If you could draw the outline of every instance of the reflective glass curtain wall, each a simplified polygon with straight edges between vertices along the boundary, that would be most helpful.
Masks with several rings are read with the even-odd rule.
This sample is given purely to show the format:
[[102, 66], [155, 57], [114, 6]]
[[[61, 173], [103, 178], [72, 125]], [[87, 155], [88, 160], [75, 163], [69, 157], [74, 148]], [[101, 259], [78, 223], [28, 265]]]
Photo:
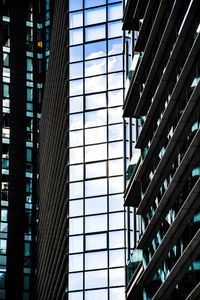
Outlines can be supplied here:
[[124, 153], [122, 107], [123, 102], [124, 70], [121, 23], [122, 11], [122, 2], [111, 0], [82, 0], [76, 1], [68, 0], [68, 51], [69, 55], [68, 62], [69, 79], [68, 106], [69, 129], [68, 162], [69, 176], [68, 180], [69, 192], [69, 227], [68, 284], [67, 291], [69, 300], [107, 299], [112, 300], [124, 299], [125, 272], [125, 211], [123, 205], [124, 180], [123, 176], [124, 168], [123, 157]]

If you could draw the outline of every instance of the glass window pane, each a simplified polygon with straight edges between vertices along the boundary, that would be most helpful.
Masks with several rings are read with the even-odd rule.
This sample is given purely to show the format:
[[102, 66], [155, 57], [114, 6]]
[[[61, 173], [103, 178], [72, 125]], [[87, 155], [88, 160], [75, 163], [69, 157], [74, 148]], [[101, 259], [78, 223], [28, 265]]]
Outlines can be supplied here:
[[3, 53], [3, 65], [6, 67], [10, 66], [9, 65], [9, 54], [7, 53]]
[[83, 145], [83, 131], [81, 130], [76, 130], [78, 131], [74, 131], [70, 132], [69, 137], [69, 143], [70, 147], [76, 146]]
[[125, 275], [124, 268], [117, 268], [115, 269], [110, 269], [109, 272], [109, 276], [110, 284], [111, 286], [115, 286], [124, 285], [125, 283]]
[[108, 129], [109, 141], [120, 140], [118, 139], [123, 139], [123, 125], [121, 124], [117, 124], [119, 125], [114, 125], [108, 126]]
[[82, 271], [83, 269], [83, 254], [76, 254], [74, 255], [69, 255], [69, 272], [78, 271]]
[[69, 196], [71, 199], [76, 198], [83, 198], [83, 182], [79, 182], [75, 183], [70, 183], [69, 186]]
[[120, 3], [119, 3], [112, 5], [108, 6], [108, 19], [109, 21], [119, 19], [123, 18], [122, 17], [122, 4]]
[[[85, 287], [86, 289], [91, 288], [95, 288], [106, 287], [107, 285], [107, 270], [103, 270], [99, 271], [91, 271], [85, 272]], [[96, 299], [96, 292], [98, 291], [95, 291], [95, 298], [92, 299]]]
[[124, 231], [122, 230], [119, 231], [109, 232], [109, 247], [111, 248], [115, 248], [124, 247]]
[[9, 85], [7, 84], [3, 84], [3, 97], [9, 98]]
[[122, 88], [123, 86], [123, 73], [119, 72], [121, 73], [113, 73], [108, 75], [108, 87], [109, 89], [113, 89]]
[[74, 201], [69, 201], [69, 216], [71, 217], [78, 216], [82, 216], [83, 214], [83, 200], [72, 200]]
[[105, 108], [104, 110], [100, 110], [88, 112], [85, 113], [85, 127], [93, 127], [102, 125], [106, 125], [107, 123], [107, 111]]
[[95, 42], [87, 44], [85, 44], [85, 59], [92, 59], [104, 56], [106, 55], [106, 41], [102, 41], [100, 42]]
[[109, 289], [110, 297], [109, 299], [112, 300], [118, 300], [125, 299], [125, 288], [121, 287], [119, 288], [111, 288]]
[[124, 168], [123, 159], [118, 159], [114, 160], [110, 160], [109, 163], [109, 176], [119, 175], [123, 175]]
[[109, 266], [111, 267], [115, 267], [124, 266], [125, 262], [125, 253], [123, 249], [119, 249], [121, 250], [115, 250], [109, 251]]
[[104, 107], [106, 106], [106, 95], [105, 93], [101, 93], [101, 94], [92, 95], [86, 96], [86, 109], [92, 109]]
[[75, 166], [70, 166], [69, 169], [69, 181], [78, 181], [83, 180], [83, 165], [73, 165]]
[[79, 147], [79, 148], [70, 149], [69, 152], [69, 158], [71, 163], [79, 163], [83, 162], [83, 147]]
[[107, 215], [98, 215], [96, 216], [86, 217], [85, 220], [85, 232], [88, 233], [93, 232], [106, 231], [107, 229]]
[[69, 253], [73, 253], [82, 252], [83, 250], [83, 236], [81, 235], [82, 236], [69, 237]]
[[72, 45], [79, 44], [83, 43], [83, 29], [81, 28], [79, 29], [74, 29], [69, 31], [69, 44]]
[[106, 142], [107, 138], [107, 129], [104, 125], [104, 127], [88, 129], [85, 130], [85, 143], [88, 144], [93, 144], [97, 143]]
[[[103, 39], [105, 38], [105, 25], [99, 25], [95, 26], [89, 27], [85, 29], [85, 36], [86, 42], [94, 40]], [[112, 32], [111, 32], [113, 35], [114, 28], [112, 28]]]
[[106, 4], [106, 0], [85, 0], [84, 3], [84, 7], [87, 8], [91, 7], [98, 6]]
[[106, 289], [102, 290], [101, 289], [97, 290], [85, 291], [85, 300], [101, 300], [108, 299], [108, 290]]
[[110, 55], [119, 54], [123, 52], [123, 47], [122, 38], [117, 38], [109, 40], [108, 41], [108, 55]]
[[83, 273], [81, 272], [77, 273], [68, 274], [68, 289], [71, 290], [79, 290], [83, 289]]
[[111, 211], [124, 210], [123, 201], [124, 203], [123, 194], [118, 194], [120, 195], [115, 195], [109, 196], [109, 210]]
[[69, 116], [70, 130], [75, 129], [79, 129], [83, 128], [83, 114], [81, 113], [79, 114], [74, 114]]
[[114, 22], [108, 23], [108, 36], [109, 38], [114, 37], [116, 37], [122, 35], [122, 22], [120, 21], [116, 21]]
[[98, 24], [102, 22], [106, 22], [106, 8], [105, 6], [103, 7], [93, 9], [85, 10], [85, 25]]
[[[91, 93], [105, 91], [106, 89], [106, 75], [102, 75], [104, 76], [97, 76], [90, 78], [86, 78], [85, 81], [85, 92], [87, 93]], [[114, 84], [113, 81], [112, 84]]]
[[71, 62], [80, 61], [78, 60], [83, 60], [83, 46], [81, 45], [77, 46], [74, 46], [69, 48], [69, 61]]
[[83, 63], [72, 63], [74, 64], [69, 64], [69, 79], [73, 79], [83, 77]]
[[109, 214], [109, 229], [112, 230], [116, 229], [120, 229], [124, 228], [124, 214], [123, 212], [119, 212], [117, 213], [113, 213]]
[[68, 293], [68, 300], [83, 300], [83, 292], [70, 292], [72, 293]]
[[124, 185], [123, 177], [121, 175], [120, 177], [116, 177], [112, 178], [109, 179], [109, 193], [120, 193], [120, 192], [122, 193], [124, 189], [123, 187]]
[[86, 162], [93, 161], [103, 160], [107, 158], [107, 145], [105, 144], [101, 145], [99, 145], [89, 146], [85, 147], [85, 158]]
[[71, 11], [78, 10], [83, 8], [82, 3], [84, 2], [82, 0], [78, 0], [74, 1], [75, 0], [69, 0], [69, 11]]
[[107, 251], [100, 252], [99, 251], [97, 252], [86, 253], [85, 256], [85, 269], [87, 270], [98, 269], [107, 268], [108, 261], [107, 256]]
[[99, 249], [97, 250], [107, 248], [107, 234], [92, 234], [90, 235], [86, 235], [86, 250], [92, 250]]
[[[124, 104], [123, 103], [123, 90], [121, 89], [122, 90], [110, 91], [108, 93], [108, 106], [110, 107], [120, 105]], [[112, 121], [112, 119], [108, 119], [110, 120], [111, 123]], [[122, 117], [122, 114], [121, 115]]]
[[120, 55], [116, 55], [118, 56], [112, 56], [108, 58], [108, 72], [112, 72], [119, 71], [123, 70], [123, 57]]
[[85, 214], [97, 214], [107, 212], [107, 197], [97, 197], [95, 198], [91, 198], [85, 199]]
[[122, 117], [123, 112], [121, 107], [118, 107], [110, 109], [108, 111], [108, 122], [109, 124], [122, 122], [123, 118]]
[[69, 28], [72, 28], [79, 27], [83, 26], [83, 13], [81, 12], [76, 12], [74, 13], [70, 13], [69, 16]]
[[113, 143], [109, 143], [109, 158], [112, 158], [123, 157], [123, 143], [121, 142], [111, 142]]
[[75, 234], [82, 234], [83, 232], [83, 218], [72, 218], [74, 219], [69, 219], [69, 233], [70, 235]]
[[86, 178], [92, 178], [106, 176], [106, 162], [100, 162], [102, 163], [86, 164]]
[[83, 111], [83, 97], [72, 97], [74, 98], [69, 98], [69, 113], [79, 112]]
[[102, 195], [107, 193], [107, 180], [105, 179], [99, 179], [97, 180], [89, 180], [85, 182], [85, 195], [86, 197]]
[[81, 79], [77, 80], [70, 81], [69, 92], [70, 92], [70, 96], [74, 96], [76, 95], [83, 94], [83, 80]]
[[104, 57], [103, 59], [99, 59], [88, 61], [85, 62], [85, 75], [88, 76], [96, 75], [106, 73], [106, 60]]

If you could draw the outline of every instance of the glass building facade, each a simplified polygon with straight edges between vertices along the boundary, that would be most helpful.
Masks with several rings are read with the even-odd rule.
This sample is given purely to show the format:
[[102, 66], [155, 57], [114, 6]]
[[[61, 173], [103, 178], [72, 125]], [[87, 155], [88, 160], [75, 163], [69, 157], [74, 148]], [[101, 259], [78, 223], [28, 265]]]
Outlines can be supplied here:
[[126, 212], [123, 206], [124, 175], [124, 126], [122, 116], [122, 112], [124, 80], [124, 66], [122, 26], [121, 22], [123, 6], [121, 1], [101, 0], [95, 1], [83, 0], [75, 1], [69, 0], [68, 5], [68, 83], [69, 87], [68, 94], [68, 130], [69, 135], [68, 152], [68, 183], [69, 219], [68, 292], [68, 300], [75, 300], [106, 299], [112, 300], [125, 299], [125, 259], [126, 253], [125, 248], [126, 232], [125, 228]]

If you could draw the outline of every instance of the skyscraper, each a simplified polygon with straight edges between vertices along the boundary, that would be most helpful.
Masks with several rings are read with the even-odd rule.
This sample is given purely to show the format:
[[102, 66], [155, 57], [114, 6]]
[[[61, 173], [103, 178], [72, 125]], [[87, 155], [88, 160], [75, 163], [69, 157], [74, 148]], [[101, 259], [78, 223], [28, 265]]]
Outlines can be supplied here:
[[124, 176], [124, 126], [122, 116], [122, 109], [124, 89], [124, 68], [122, 18], [122, 1], [106, 0], [86, 0], [70, 1], [55, 1], [54, 17], [51, 38], [51, 50], [45, 86], [40, 133], [40, 166], [39, 209], [37, 247], [37, 274], [36, 295], [37, 299], [59, 299], [80, 300], [99, 299], [120, 300], [125, 298], [125, 275], [126, 253], [125, 249], [126, 231], [125, 227], [126, 217], [126, 211], [123, 206]]
[[[128, 181], [125, 193], [125, 205], [135, 207], [136, 212], [141, 221], [138, 225], [139, 236], [128, 265], [127, 299], [133, 299], [137, 297], [141, 299], [199, 299], [200, 291], [200, 230], [199, 197], [200, 187], [199, 177], [200, 173], [199, 104], [200, 89], [199, 80], [200, 55], [199, 51], [200, 27], [199, 2], [194, 0], [174, 1], [127, 1], [123, 21], [123, 29], [131, 31], [132, 43], [127, 43], [127, 55], [131, 55], [132, 59], [128, 67], [126, 97], [124, 105], [124, 116], [138, 119], [139, 126], [139, 133], [132, 156], [132, 160], [128, 169], [127, 176]], [[134, 45], [132, 49], [128, 49], [130, 45]]]
[[1, 144], [0, 148], [1, 156], [1, 208], [0, 235], [0, 299], [30, 299], [33, 290], [35, 269], [34, 268], [34, 237], [35, 211], [37, 176], [37, 150], [38, 146], [37, 127], [38, 118], [40, 117], [40, 111], [42, 92], [46, 68], [45, 69], [46, 62], [44, 58], [48, 56], [43, 53], [47, 46], [47, 36], [45, 35], [43, 39], [43, 44], [40, 43], [43, 31], [49, 29], [50, 21], [44, 17], [48, 11], [48, 0], [44, 5], [39, 2], [33, 1], [22, 1], [2, 0], [0, 4], [0, 23], [1, 83], [0, 87], [1, 93]]

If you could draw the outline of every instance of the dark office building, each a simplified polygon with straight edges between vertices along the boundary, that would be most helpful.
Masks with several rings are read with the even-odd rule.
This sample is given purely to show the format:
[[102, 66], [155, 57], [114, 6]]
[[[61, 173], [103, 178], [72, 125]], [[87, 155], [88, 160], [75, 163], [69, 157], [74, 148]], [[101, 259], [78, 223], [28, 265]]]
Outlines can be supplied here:
[[130, 261], [127, 267], [127, 299], [146, 299], [151, 300], [196, 299], [200, 299], [200, 203], [199, 199], [200, 183], [200, 87], [199, 79], [200, 75], [200, 13], [199, 0], [167, 1], [134, 1], [130, 0], [126, 2], [123, 20], [123, 28], [126, 33], [126, 47], [128, 68], [126, 94], [124, 106], [124, 117], [137, 119], [139, 134], [136, 140], [136, 148], [132, 153], [132, 158], [127, 173], [127, 185], [124, 196], [126, 205], [135, 208], [136, 216], [141, 221], [137, 223], [139, 233], [135, 248], [131, 253]]
[[[3, 0], [0, 3], [0, 70], [1, 74], [0, 79], [0, 93], [1, 97], [0, 108], [1, 139], [0, 148], [0, 154], [2, 158], [0, 163], [1, 169], [0, 177], [1, 183], [1, 199], [0, 207], [1, 211], [0, 230], [0, 299], [31, 299], [30, 295], [33, 291], [35, 270], [34, 265], [35, 233], [35, 208], [37, 177], [37, 150], [38, 146], [37, 127], [37, 123], [40, 116], [40, 112], [42, 93], [46, 68], [46, 59], [49, 55], [45, 51], [48, 45], [48, 36], [50, 21], [47, 17], [47, 13], [49, 13], [48, 2], [25, 1]], [[42, 43], [42, 34], [44, 37]]]

